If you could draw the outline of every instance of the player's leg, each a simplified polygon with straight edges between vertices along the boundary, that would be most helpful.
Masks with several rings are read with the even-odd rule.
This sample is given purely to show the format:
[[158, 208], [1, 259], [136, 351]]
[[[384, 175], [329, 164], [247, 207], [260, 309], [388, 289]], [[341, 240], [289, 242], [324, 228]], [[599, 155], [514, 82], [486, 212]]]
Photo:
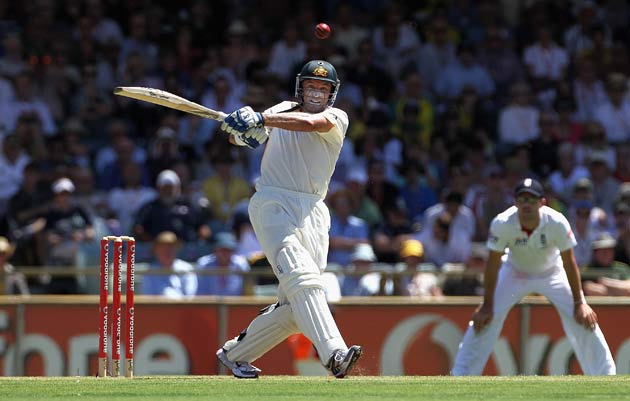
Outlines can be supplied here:
[[285, 339], [290, 335], [298, 332], [290, 305], [273, 304], [263, 309], [259, 314], [240, 335], [228, 341], [217, 352], [217, 357], [238, 377], [257, 376], [259, 370], [250, 364]]
[[616, 368], [615, 363], [602, 331], [598, 325], [592, 330], [586, 328], [576, 322], [573, 316], [574, 310], [574, 304], [571, 289], [564, 269], [559, 269], [548, 279], [541, 279], [540, 288], [540, 293], [546, 296], [555, 306], [560, 316], [565, 333], [585, 374], [592, 375], [616, 375]]
[[[306, 200], [290, 198], [280, 194], [264, 194], [250, 209], [252, 224], [263, 249], [269, 260], [282, 290], [287, 297], [292, 308], [295, 321], [299, 329], [314, 345], [323, 364], [333, 368], [341, 366], [338, 377], [342, 377], [352, 366], [361, 353], [359, 346], [350, 353], [339, 331], [328, 306], [323, 288], [320, 265], [314, 261], [325, 255], [325, 249], [313, 254], [306, 249], [304, 242], [312, 249], [313, 237], [322, 241], [326, 238], [325, 231], [321, 233], [312, 230], [314, 224], [325, 224], [327, 216], [323, 215], [326, 209], [313, 205], [308, 209], [317, 213], [314, 217], [303, 210]], [[321, 247], [327, 248], [327, 243], [321, 243]], [[336, 362], [342, 354], [342, 361]]]
[[470, 321], [458, 350], [451, 373], [455, 376], [472, 375], [481, 375], [496, 342], [501, 332], [507, 314], [512, 307], [529, 292], [528, 280], [518, 277], [509, 267], [501, 266], [495, 290], [493, 317], [489, 324], [479, 332], [475, 331]]

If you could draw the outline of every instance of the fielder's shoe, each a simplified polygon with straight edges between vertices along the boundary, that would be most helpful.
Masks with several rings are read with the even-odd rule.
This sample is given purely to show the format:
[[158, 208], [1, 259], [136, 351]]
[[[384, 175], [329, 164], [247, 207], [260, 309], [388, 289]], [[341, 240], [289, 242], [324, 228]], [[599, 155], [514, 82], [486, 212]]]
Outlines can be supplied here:
[[260, 369], [254, 366], [247, 362], [231, 362], [227, 357], [226, 351], [221, 347], [216, 353], [217, 357], [222, 364], [232, 371], [233, 375], [237, 378], [249, 379], [258, 378], [258, 374], [262, 371]]
[[349, 348], [347, 352], [340, 350], [336, 350], [331, 357], [326, 367], [329, 368], [333, 375], [337, 378], [344, 378], [350, 371], [358, 360], [362, 353], [362, 347], [354, 345]]

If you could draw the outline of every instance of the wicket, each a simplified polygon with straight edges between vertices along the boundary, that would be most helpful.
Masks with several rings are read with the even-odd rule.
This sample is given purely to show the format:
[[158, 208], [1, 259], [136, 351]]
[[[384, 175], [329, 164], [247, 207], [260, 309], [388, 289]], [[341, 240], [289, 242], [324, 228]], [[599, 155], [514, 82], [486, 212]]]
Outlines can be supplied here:
[[125, 357], [126, 361], [125, 372], [125, 377], [133, 377], [134, 345], [134, 322], [135, 252], [135, 238], [126, 236], [106, 236], [101, 239], [100, 248], [100, 276], [99, 327], [98, 372], [98, 377], [107, 377], [109, 318], [108, 302], [109, 294], [109, 242], [114, 241], [113, 282], [113, 288], [112, 307], [114, 312], [113, 333], [112, 339], [113, 343], [112, 352], [112, 376], [116, 377], [120, 375], [121, 337], [122, 327], [122, 313], [121, 302], [122, 282], [121, 271], [123, 251], [123, 242], [127, 243], [126, 293], [125, 308], [126, 332], [126, 344]]

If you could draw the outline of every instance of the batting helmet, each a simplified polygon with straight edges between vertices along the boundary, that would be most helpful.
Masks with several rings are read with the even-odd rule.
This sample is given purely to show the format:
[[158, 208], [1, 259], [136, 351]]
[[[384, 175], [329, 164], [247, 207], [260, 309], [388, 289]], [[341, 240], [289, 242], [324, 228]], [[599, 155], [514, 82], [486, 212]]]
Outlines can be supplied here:
[[308, 79], [324, 81], [332, 84], [331, 92], [328, 99], [328, 105], [331, 106], [334, 104], [340, 85], [340, 84], [335, 67], [327, 61], [319, 60], [311, 60], [304, 65], [300, 72], [296, 77], [295, 90], [295, 96], [301, 105], [303, 101], [303, 93], [302, 82]]

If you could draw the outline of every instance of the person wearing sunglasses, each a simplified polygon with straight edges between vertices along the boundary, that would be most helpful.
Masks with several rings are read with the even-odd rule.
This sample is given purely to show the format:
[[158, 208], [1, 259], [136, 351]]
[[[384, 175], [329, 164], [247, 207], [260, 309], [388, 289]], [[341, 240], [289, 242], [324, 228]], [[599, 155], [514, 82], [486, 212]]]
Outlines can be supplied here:
[[543, 294], [556, 308], [561, 318], [564, 330], [584, 373], [590, 375], [616, 375], [615, 363], [603, 334], [597, 323], [597, 316], [587, 303], [582, 290], [580, 273], [573, 251], [577, 243], [568, 221], [562, 214], [546, 206], [542, 185], [534, 179], [526, 178], [517, 185], [514, 192], [515, 204], [496, 216], [491, 223], [487, 244], [489, 251], [484, 277], [484, 301], [476, 310], [460, 345], [452, 371], [452, 375], [481, 375], [495, 342], [498, 338], [509, 310], [525, 296], [531, 293]]

